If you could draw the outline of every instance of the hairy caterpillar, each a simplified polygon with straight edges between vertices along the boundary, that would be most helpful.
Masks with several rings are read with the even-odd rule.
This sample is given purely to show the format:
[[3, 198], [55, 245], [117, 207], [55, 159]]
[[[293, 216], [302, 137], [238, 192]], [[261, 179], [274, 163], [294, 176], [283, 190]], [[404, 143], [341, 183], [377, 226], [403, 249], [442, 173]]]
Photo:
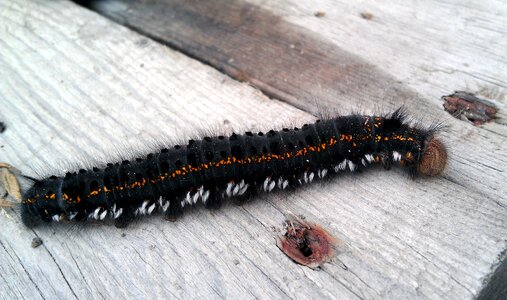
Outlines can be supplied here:
[[38, 181], [24, 194], [22, 205], [22, 218], [25, 225], [31, 227], [44, 222], [67, 220], [80, 220], [113, 218], [117, 227], [124, 227], [137, 216], [150, 214], [157, 210], [161, 210], [170, 221], [182, 214], [184, 206], [202, 203], [207, 207], [218, 207], [224, 198], [231, 197], [247, 198], [260, 191], [269, 192], [275, 189], [283, 190], [311, 182], [316, 179], [330, 176], [346, 170], [355, 171], [377, 163], [389, 168], [393, 163], [403, 166], [414, 176], [418, 174], [432, 176], [440, 174], [445, 168], [447, 161], [447, 152], [441, 141], [434, 137], [438, 128], [423, 129], [408, 125], [405, 121], [405, 114], [401, 108], [388, 116], [349, 115], [321, 121], [298, 128], [256, 133], [247, 132], [241, 135], [206, 137], [201, 140], [190, 140], [186, 146], [177, 145], [143, 157], [107, 165], [107, 167], [68, 173], [63, 177], [52, 176]]

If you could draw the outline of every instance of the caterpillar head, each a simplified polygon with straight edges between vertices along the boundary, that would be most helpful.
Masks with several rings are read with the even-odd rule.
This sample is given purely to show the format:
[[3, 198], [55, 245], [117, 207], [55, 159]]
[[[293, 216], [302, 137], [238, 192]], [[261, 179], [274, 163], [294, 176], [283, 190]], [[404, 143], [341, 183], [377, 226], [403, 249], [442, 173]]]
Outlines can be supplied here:
[[447, 151], [445, 145], [438, 139], [432, 136], [426, 143], [425, 148], [420, 161], [417, 166], [417, 172], [424, 175], [429, 176], [436, 176], [442, 173], [445, 168], [447, 164]]

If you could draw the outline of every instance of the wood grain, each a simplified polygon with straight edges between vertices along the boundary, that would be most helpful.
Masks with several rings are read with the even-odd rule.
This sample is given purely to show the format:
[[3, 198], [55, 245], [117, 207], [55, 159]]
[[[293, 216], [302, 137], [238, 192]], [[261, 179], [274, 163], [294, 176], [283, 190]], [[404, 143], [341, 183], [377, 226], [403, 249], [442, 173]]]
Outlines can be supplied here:
[[[0, 213], [0, 298], [223, 298], [378, 298], [469, 299], [477, 296], [505, 254], [507, 246], [507, 206], [505, 182], [506, 148], [505, 137], [487, 126], [483, 129], [449, 118], [450, 129], [443, 135], [451, 149], [449, 169], [442, 178], [414, 181], [398, 170], [387, 172], [381, 170], [342, 176], [329, 183], [313, 185], [293, 193], [265, 195], [242, 206], [227, 205], [217, 212], [196, 207], [175, 223], [168, 223], [155, 216], [143, 219], [124, 230], [108, 226], [71, 226], [59, 224], [29, 230], [23, 227], [16, 213], [10, 210]], [[217, 126], [225, 130], [265, 129], [286, 124], [298, 125], [314, 120], [313, 116], [284, 103], [267, 97], [247, 84], [237, 82], [215, 70], [67, 1], [36, 2], [17, 0], [1, 4], [0, 49], [0, 119], [9, 127], [0, 137], [0, 161], [9, 163], [30, 176], [100, 162], [147, 151], [158, 143], [167, 143]], [[325, 227], [339, 239], [342, 245], [336, 260], [316, 272], [295, 264], [277, 249], [274, 239], [284, 219], [293, 212]], [[446, 116], [434, 101], [420, 98], [425, 102], [408, 102], [409, 112], [427, 111], [438, 118]], [[34, 249], [29, 246], [33, 236], [40, 236], [45, 244]], [[335, 104], [347, 103], [342, 99]]]
[[[259, 2], [255, 4], [241, 1], [181, 1], [177, 0], [147, 1], [133, 1], [113, 0], [109, 1], [89, 1], [89, 6], [101, 13], [117, 21], [173, 47], [239, 79], [248, 81], [265, 92], [311, 113], [338, 110], [343, 113], [368, 107], [394, 108], [402, 104], [408, 107], [414, 107], [418, 114], [417, 119], [449, 124], [450, 132], [460, 143], [469, 142], [466, 147], [486, 148], [492, 151], [480, 163], [490, 166], [495, 165], [495, 160], [504, 161], [503, 153], [497, 151], [499, 144], [507, 135], [504, 88], [501, 78], [507, 76], [507, 65], [503, 68], [494, 68], [497, 58], [500, 65], [504, 63], [497, 55], [483, 56], [481, 52], [473, 49], [463, 53], [457, 51], [442, 53], [434, 65], [439, 65], [447, 56], [449, 62], [471, 61], [476, 67], [477, 72], [482, 72], [484, 64], [490, 66], [490, 77], [496, 75], [497, 81], [489, 82], [476, 75], [469, 77], [453, 76], [452, 66], [449, 72], [450, 76], [443, 76], [422, 88], [404, 77], [406, 84], [401, 84], [383, 71], [355, 55], [351, 52], [373, 59], [378, 47], [388, 47], [383, 37], [388, 36], [393, 39], [389, 30], [398, 30], [397, 37], [404, 38], [403, 24], [396, 23], [390, 27], [379, 25], [382, 35], [370, 40], [380, 45], [363, 44], [362, 52], [352, 46], [370, 27], [355, 25], [350, 26], [338, 16], [352, 13], [357, 20], [364, 22], [357, 7], [350, 7], [343, 3], [337, 6], [325, 1], [307, 5], [287, 1], [281, 5]], [[473, 85], [481, 88], [488, 98], [495, 98], [501, 112], [497, 123], [489, 124], [484, 130], [495, 132], [500, 137], [481, 139], [477, 137], [489, 134], [454, 121], [443, 111], [440, 97], [458, 89], [466, 89], [472, 78], [476, 78]], [[409, 61], [418, 51], [419, 40], [424, 38], [426, 33], [416, 31], [410, 34], [418, 36], [404, 55], [391, 55], [387, 62], [379, 58], [374, 62], [385, 70], [392, 70], [390, 62], [403, 59], [406, 65], [397, 64], [394, 74], [404, 74], [406, 66], [412, 64], [415, 73], [429, 63], [428, 57], [439, 55], [447, 42], [443, 38], [451, 35], [435, 35], [435, 39], [442, 44], [435, 44], [434, 40], [427, 41], [435, 47], [425, 49], [425, 60], [413, 59], [420, 64]], [[461, 19], [438, 23], [433, 19], [423, 19], [419, 27], [424, 28], [441, 24], [441, 28], [432, 28], [434, 32], [447, 32], [452, 23], [465, 22]], [[311, 10], [317, 7], [328, 9], [335, 17], [316, 18]], [[346, 35], [333, 34], [339, 27], [346, 32], [358, 32], [354, 37], [342, 42]], [[477, 183], [483, 182], [482, 173], [467, 174]], [[384, 53], [385, 58], [394, 51], [402, 53], [401, 41], [396, 43], [390, 53]], [[502, 42], [489, 47], [494, 54], [504, 48]], [[493, 175], [489, 180], [500, 186], [502, 176]], [[336, 29], [325, 31], [326, 25], [315, 26], [316, 22], [327, 22], [327, 27]], [[392, 6], [400, 9], [400, 14], [407, 14], [395, 1]], [[420, 78], [420, 82], [432, 80], [433, 76], [426, 73], [426, 79]], [[459, 16], [464, 19], [472, 17], [473, 11]], [[453, 42], [465, 48], [465, 44], [456, 38]], [[294, 52], [289, 45], [303, 45]], [[440, 82], [450, 82], [451, 86], [443, 88]], [[466, 182], [468, 178], [458, 178], [456, 182]], [[475, 35], [470, 34], [463, 37], [473, 39]], [[325, 38], [315, 32], [325, 32]], [[342, 45], [353, 51], [342, 50]], [[466, 160], [479, 158], [465, 156]], [[482, 63], [475, 63], [476, 56]], [[375, 20], [380, 23], [381, 14]], [[470, 139], [470, 134], [479, 136]]]
[[[460, 165], [475, 164], [494, 168], [490, 156], [498, 158], [500, 165], [504, 165], [505, 155], [497, 150], [507, 135], [505, 110], [507, 66], [503, 53], [507, 46], [504, 29], [507, 24], [507, 6], [497, 1], [488, 1], [472, 5], [454, 1], [447, 3], [433, 1], [423, 4], [414, 2], [409, 5], [404, 1], [391, 1], [380, 4], [372, 2], [352, 3], [348, 1], [224, 1], [185, 1], [173, 0], [151, 1], [89, 1], [88, 5], [99, 12], [142, 33], [211, 65], [240, 80], [247, 81], [269, 94], [310, 112], [326, 107], [372, 106], [378, 103], [413, 106], [423, 115], [446, 121], [456, 126], [450, 126], [451, 141], [467, 144], [456, 148], [477, 149], [464, 152], [454, 149], [455, 159]], [[455, 90], [468, 90], [495, 101], [500, 110], [496, 123], [485, 126], [484, 130], [496, 133], [492, 135], [449, 120], [441, 111], [439, 98]], [[461, 173], [449, 179], [457, 184], [471, 184], [474, 190], [484, 191], [484, 172]], [[498, 168], [486, 181], [499, 188], [505, 178], [503, 168]], [[495, 200], [505, 207], [505, 190], [493, 193]], [[505, 289], [507, 284], [501, 280], [497, 282]], [[387, 70], [393, 77], [380, 70]]]
[[279, 16], [259, 6], [243, 1], [233, 1], [227, 0], [205, 1], [168, 0], [132, 1], [115, 0], [111, 1], [89, 1], [90, 7], [114, 20], [184, 53], [208, 64], [238, 80], [248, 82], [268, 95], [287, 102], [316, 114], [324, 107], [340, 106], [334, 108], [345, 112], [356, 109], [357, 105], [372, 102], [392, 106], [399, 106], [409, 100], [416, 101], [417, 96], [414, 92], [400, 84], [392, 77], [357, 56], [345, 51], [302, 27], [286, 22]]
[[[250, 0], [248, 2], [274, 14], [290, 24], [300, 26], [316, 34], [326, 41], [360, 57], [393, 76], [405, 86], [409, 87], [430, 100], [432, 104], [441, 108], [443, 95], [450, 95], [456, 90], [469, 92], [493, 101], [500, 109], [496, 123], [488, 125], [486, 129], [506, 137], [507, 66], [506, 51], [507, 6], [504, 1], [494, 0], [475, 2], [454, 0], [446, 1], [431, 0], [422, 2], [414, 0], [366, 1], [356, 2], [337, 0], [316, 0], [303, 2], [295, 0], [269, 1]], [[325, 12], [325, 17], [318, 18], [314, 15], [316, 11]], [[371, 15], [371, 19], [363, 17]]]

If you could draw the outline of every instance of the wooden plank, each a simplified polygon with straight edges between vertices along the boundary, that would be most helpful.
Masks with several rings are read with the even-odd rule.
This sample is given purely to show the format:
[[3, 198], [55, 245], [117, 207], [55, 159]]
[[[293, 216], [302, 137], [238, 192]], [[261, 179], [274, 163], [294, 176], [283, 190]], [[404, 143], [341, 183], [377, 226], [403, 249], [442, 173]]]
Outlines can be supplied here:
[[[506, 117], [507, 63], [505, 59], [507, 18], [507, 6], [505, 2], [492, 0], [476, 2], [448, 1], [403, 1], [393, 0], [380, 2], [368, 1], [357, 3], [346, 1], [315, 1], [305, 2], [288, 0], [280, 1], [260, 1], [254, 0], [249, 2], [280, 16], [286, 21], [318, 33], [326, 40], [365, 59], [381, 69], [386, 70], [404, 84], [409, 86], [428, 99], [437, 99], [455, 90], [466, 90], [493, 101], [500, 110], [494, 123], [486, 125], [483, 129], [498, 134], [488, 135], [491, 140], [503, 139], [506, 135]], [[499, 256], [499, 262], [493, 275], [485, 280], [484, 288], [479, 297], [484, 300], [507, 294], [507, 258], [505, 249]], [[457, 134], [469, 126], [455, 125], [450, 129]], [[325, 12], [325, 16], [320, 18], [315, 17], [315, 11]], [[505, 195], [498, 194], [498, 199], [504, 203]], [[481, 181], [479, 173], [472, 181]], [[495, 152], [486, 146], [484, 152]], [[500, 181], [493, 186], [504, 186]], [[482, 139], [473, 139], [479, 143]], [[458, 135], [465, 139], [465, 135]]]
[[[191, 211], [180, 221], [168, 224], [156, 217], [146, 218], [124, 230], [101, 226], [72, 227], [58, 225], [26, 230], [12, 210], [0, 216], [0, 274], [2, 298], [97, 298], [182, 297], [309, 298], [471, 298], [479, 293], [483, 281], [493, 270], [506, 246], [507, 212], [505, 205], [505, 148], [504, 137], [450, 119], [451, 130], [444, 135], [451, 147], [451, 164], [444, 178], [412, 181], [398, 171], [386, 173], [379, 170], [340, 178], [324, 185], [314, 185], [292, 194], [271, 194], [240, 207], [229, 205], [217, 212], [198, 209]], [[143, 152], [153, 140], [168, 141], [182, 135], [191, 135], [213, 124], [245, 130], [254, 127], [265, 129], [277, 123], [300, 123], [313, 120], [312, 116], [274, 100], [207, 67], [85, 10], [63, 1], [34, 3], [18, 0], [2, 5], [1, 15], [6, 25], [1, 28], [1, 71], [0, 94], [3, 103], [0, 118], [8, 127], [1, 137], [0, 160], [8, 162], [30, 175], [57, 169], [60, 160], [76, 165], [92, 161], [112, 160], [128, 149]], [[274, 240], [281, 223], [289, 212], [303, 215], [324, 225], [343, 242], [338, 258], [318, 271], [295, 265], [277, 249]], [[29, 247], [30, 240], [36, 234], [44, 240], [44, 245], [34, 250]], [[411, 102], [408, 108], [415, 113], [421, 106]], [[437, 116], [444, 114], [429, 104], [430, 111]]]
[[477, 299], [481, 300], [492, 299], [498, 298], [507, 295], [507, 287], [505, 282], [507, 281], [507, 259], [504, 259], [491, 276], [487, 283], [478, 296]]
[[345, 112], [357, 108], [357, 102], [366, 97], [370, 101], [394, 106], [399, 105], [408, 99], [418, 97], [415, 93], [401, 85], [393, 78], [360, 58], [320, 38], [312, 32], [284, 21], [281, 17], [248, 2], [223, 0], [213, 1], [158, 0], [144, 1], [132, 1], [115, 0], [111, 1], [88, 1], [91, 8], [150, 37], [211, 65], [236, 79], [250, 83], [268, 95], [281, 99], [313, 113], [319, 112], [319, 107], [332, 107], [339, 103], [339, 109]]
[[[151, 1], [115, 1], [89, 1], [89, 6], [107, 16], [211, 65], [241, 80], [246, 80], [266, 92], [310, 112], [315, 112], [315, 98], [324, 107], [370, 106], [379, 103], [403, 103], [434, 119], [444, 120], [450, 125], [448, 138], [454, 157], [446, 179], [490, 196], [504, 210], [506, 203], [504, 184], [505, 156], [504, 142], [507, 135], [505, 111], [505, 95], [507, 66], [503, 56], [507, 41], [503, 30], [506, 26], [507, 4], [492, 0], [470, 5], [459, 1], [414, 3], [407, 5], [406, 1], [366, 2], [359, 4], [348, 1], [322, 1], [304, 2], [288, 0], [282, 1], [185, 1], [173, 0]], [[486, 125], [483, 130], [451, 120], [441, 111], [439, 98], [454, 90], [468, 90], [494, 100], [500, 111], [496, 123]], [[505, 255], [500, 255], [493, 260], [492, 269], [505, 259]], [[397, 80], [384, 73], [379, 69], [388, 70]], [[486, 167], [480, 172], [475, 172], [478, 165]], [[373, 63], [374, 67], [351, 52]], [[498, 249], [506, 249], [505, 244]]]
[[[171, 0], [127, 1], [122, 0], [102, 1], [86, 1], [89, 7], [127, 26], [209, 64], [239, 80], [249, 82], [268, 94], [315, 113], [317, 100], [321, 107], [339, 106], [344, 111], [357, 108], [357, 104], [369, 106], [370, 102], [395, 105], [419, 103], [422, 94], [438, 103], [439, 98], [456, 90], [469, 90], [500, 101], [499, 105], [504, 108], [506, 82], [503, 55], [506, 44], [502, 30], [506, 24], [507, 9], [501, 1], [490, 0], [474, 6], [463, 5], [458, 1], [448, 3], [430, 2], [423, 4], [392, 0], [386, 3], [365, 2], [360, 5], [346, 1], [341, 2], [320, 0], [302, 3], [298, 1], [240, 1], [236, 0], [196, 1]], [[469, 19], [471, 28], [478, 29], [481, 33], [461, 29], [462, 25], [468, 26]], [[361, 12], [374, 12], [370, 21], [362, 17]], [[506, 135], [505, 125], [492, 128]], [[507, 124], [506, 116], [501, 109], [502, 124]], [[323, 17], [315, 16], [317, 10], [325, 12]], [[431, 110], [420, 107], [421, 112], [432, 114]], [[438, 7], [438, 14], [429, 12]], [[499, 9], [487, 10], [488, 6]], [[504, 67], [493, 68], [497, 64]]]
[[[485, 129], [496, 133], [501, 137], [482, 140], [465, 138], [471, 143], [465, 146], [491, 149], [503, 161], [502, 153], [496, 151], [498, 142], [507, 136], [503, 87], [502, 78], [507, 68], [491, 68], [490, 74], [481, 77], [472, 72], [470, 77], [445, 76], [421, 88], [405, 78], [410, 85], [400, 84], [389, 75], [347, 51], [338, 48], [336, 44], [342, 46], [343, 34], [329, 39], [317, 38], [315, 32], [326, 32], [309, 21], [310, 31], [302, 27], [306, 18], [296, 19], [301, 14], [315, 20], [313, 7], [323, 7], [335, 16], [324, 28], [342, 28], [346, 32], [358, 32], [355, 39], [350, 38], [343, 45], [356, 52], [356, 48], [351, 46], [368, 28], [346, 27], [347, 22], [338, 17], [349, 9], [359, 21], [366, 22], [359, 15], [358, 9], [342, 3], [338, 12], [330, 2], [307, 6], [287, 2], [283, 5], [270, 5], [264, 4], [265, 8], [247, 2], [222, 0], [210, 2], [169, 0], [155, 1], [89, 1], [90, 7], [115, 20], [199, 59], [237, 78], [248, 81], [262, 90], [309, 112], [338, 109], [345, 112], [364, 107], [395, 107], [403, 104], [418, 111], [418, 119], [444, 122], [450, 125], [451, 135], [459, 135], [460, 144], [470, 130], [482, 137], [487, 134], [454, 121], [442, 109], [440, 97], [456, 89], [465, 89], [473, 77], [476, 86], [481, 87], [488, 97], [498, 96], [496, 103], [500, 109], [498, 123], [492, 123]], [[485, 72], [483, 65], [494, 66], [498, 56], [482, 56], [480, 51], [472, 50], [457, 57], [447, 58], [452, 61], [483, 59], [475, 65], [478, 72]], [[418, 70], [428, 63], [428, 57], [439, 57], [445, 37], [437, 37], [441, 43], [428, 50], [425, 58], [412, 68]], [[403, 57], [394, 56], [398, 59], [404, 59], [405, 65], [399, 64], [395, 66], [401, 71], [418, 50], [413, 46], [406, 49]], [[483, 184], [482, 173], [473, 173], [456, 180], [460, 182], [468, 181], [468, 176], [476, 183]], [[389, 30], [404, 30], [403, 24], [395, 23], [396, 28], [386, 26], [381, 33], [389, 37]], [[383, 62], [380, 58], [374, 62], [389, 71], [391, 58]], [[368, 48], [363, 44], [362, 56], [377, 49], [376, 45]], [[414, 32], [416, 46], [426, 33]], [[489, 179], [494, 184], [501, 185], [496, 173]], [[433, 26], [439, 23], [432, 19], [421, 23], [421, 28], [425, 28], [431, 20]], [[432, 29], [437, 32], [450, 27], [449, 23], [442, 23], [441, 28]], [[492, 77], [498, 74], [496, 83], [479, 79]], [[293, 52], [287, 45], [305, 45]], [[401, 41], [390, 52], [402, 50]], [[440, 82], [451, 82], [453, 86], [443, 88]], [[503, 49], [500, 43], [492, 51], [496, 53]], [[483, 164], [490, 165], [489, 158], [484, 157]], [[387, 40], [381, 36], [371, 41]], [[465, 14], [462, 18], [473, 15], [472, 11]], [[442, 73], [455, 73], [450, 69]], [[411, 86], [418, 89], [420, 93], [416, 93]], [[456, 40], [457, 46], [465, 47]], [[291, 21], [287, 23], [280, 15]], [[440, 65], [440, 61], [435, 60], [435, 65]], [[330, 32], [325, 37], [334, 36]], [[473, 39], [473, 35], [463, 37]], [[504, 194], [496, 194], [503, 199]], [[419, 79], [424, 82], [431, 79]], [[408, 14], [401, 9], [400, 13]]]
[[[9, 161], [27, 175], [48, 174], [62, 166], [72, 168], [95, 161], [114, 160], [118, 152], [146, 152], [150, 144], [166, 142], [216, 127], [226, 130], [266, 129], [277, 124], [298, 124], [315, 118], [278, 101], [271, 100], [247, 85], [236, 82], [212, 69], [166, 48], [66, 1], [42, 2], [12, 1], [1, 5], [1, 95], [0, 119], [8, 126], [1, 136], [0, 161]], [[271, 272], [255, 262], [260, 259], [274, 266], [286, 258], [276, 248], [272, 234], [243, 208], [227, 207], [219, 219], [216, 213], [203, 210], [192, 211], [180, 222], [172, 224], [155, 217], [132, 226], [124, 231], [106, 227], [85, 227], [51, 226], [27, 231], [16, 214], [9, 210], [1, 215], [0, 252], [0, 299], [27, 298], [136, 298], [199, 297], [214, 298], [245, 295], [255, 296], [270, 295], [278, 298], [289, 290], [277, 286], [283, 279], [294, 281], [304, 273], [287, 261], [294, 274], [270, 266]], [[40, 236], [45, 243], [35, 250], [29, 247], [33, 236]], [[273, 224], [280, 224], [284, 215], [266, 203], [264, 208], [278, 215]], [[302, 295], [310, 296], [313, 279], [304, 279], [299, 285], [309, 290]], [[351, 294], [345, 288], [330, 288], [333, 293], [346, 296]], [[273, 272], [278, 276], [267, 276]]]
[[[468, 91], [493, 100], [500, 110], [496, 123], [490, 124], [487, 129], [505, 136], [507, 120], [506, 115], [507, 63], [505, 59], [507, 18], [507, 6], [504, 1], [490, 0], [473, 3], [454, 0], [448, 1], [431, 0], [422, 2], [416, 1], [390, 0], [381, 2], [365, 1], [358, 3], [347, 1], [322, 0], [303, 2], [295, 0], [269, 1], [250, 0], [249, 2], [282, 17], [284, 21], [316, 33], [326, 41], [360, 57], [392, 75], [399, 81], [440, 106], [442, 96], [450, 94], [456, 90]], [[325, 16], [320, 18], [315, 16], [316, 11], [325, 12]], [[371, 19], [365, 18], [364, 14], [371, 15]]]

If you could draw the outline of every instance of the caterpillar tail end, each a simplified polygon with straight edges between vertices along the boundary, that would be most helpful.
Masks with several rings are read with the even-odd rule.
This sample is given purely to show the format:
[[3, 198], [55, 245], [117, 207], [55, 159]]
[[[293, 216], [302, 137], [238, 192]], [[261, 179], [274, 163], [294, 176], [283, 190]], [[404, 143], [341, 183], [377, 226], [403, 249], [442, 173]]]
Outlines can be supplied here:
[[433, 137], [427, 142], [424, 152], [420, 161], [417, 167], [418, 173], [423, 175], [430, 176], [436, 176], [441, 174], [445, 170], [447, 163], [448, 158], [446, 146], [438, 139]]
[[42, 223], [42, 219], [31, 211], [30, 210], [30, 206], [22, 202], [21, 207], [21, 216], [23, 224], [27, 227], [30, 228], [36, 227]]

